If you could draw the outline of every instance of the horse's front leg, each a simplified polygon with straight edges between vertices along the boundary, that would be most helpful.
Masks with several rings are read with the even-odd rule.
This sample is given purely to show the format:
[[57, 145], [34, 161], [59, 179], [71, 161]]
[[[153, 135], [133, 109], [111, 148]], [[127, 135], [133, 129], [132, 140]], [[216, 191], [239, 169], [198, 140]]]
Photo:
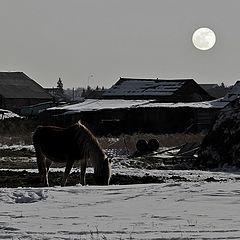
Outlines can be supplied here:
[[52, 163], [52, 160], [51, 160], [47, 158], [45, 158], [45, 167], [46, 171], [45, 176], [46, 176], [45, 181], [45, 186], [49, 186], [49, 182], [48, 177], [49, 169]]
[[61, 184], [62, 187], [66, 185], [67, 179], [72, 168], [74, 161], [74, 160], [67, 158], [65, 170], [65, 172], [64, 172]]
[[83, 159], [81, 162], [81, 172], [80, 179], [80, 183], [82, 186], [86, 185], [85, 175], [86, 175], [87, 162], [86, 159]]

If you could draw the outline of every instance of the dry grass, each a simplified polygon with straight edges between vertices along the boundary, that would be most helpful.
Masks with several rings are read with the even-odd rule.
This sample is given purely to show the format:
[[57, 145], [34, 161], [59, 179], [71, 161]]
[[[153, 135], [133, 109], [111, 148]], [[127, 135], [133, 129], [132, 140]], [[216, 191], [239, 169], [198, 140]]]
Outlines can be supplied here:
[[[126, 135], [122, 134], [121, 136], [117, 137], [110, 136], [104, 137], [100, 137], [99, 140], [103, 148], [108, 149], [110, 148], [115, 149], [126, 149], [130, 152], [136, 152], [136, 142], [140, 139], [144, 139], [148, 141], [149, 139], [154, 138], [158, 140], [160, 144], [160, 147], [172, 147], [181, 145], [185, 143], [192, 142], [196, 142], [200, 143], [205, 135], [200, 133], [196, 134], [183, 134], [179, 133], [173, 134], [162, 134], [158, 135], [150, 134], [140, 134], [136, 133], [132, 135]], [[9, 145], [18, 144], [25, 144], [27, 145], [32, 143], [32, 134], [38, 123], [37, 121], [25, 119], [7, 119], [0, 122], [0, 143]]]
[[38, 124], [39, 123], [33, 120], [32, 120], [17, 118], [14, 118], [10, 119], [5, 119], [0, 122], [0, 139], [1, 137], [0, 143], [3, 144], [11, 145], [16, 144], [25, 144], [27, 145], [32, 143], [32, 134], [34, 130]]

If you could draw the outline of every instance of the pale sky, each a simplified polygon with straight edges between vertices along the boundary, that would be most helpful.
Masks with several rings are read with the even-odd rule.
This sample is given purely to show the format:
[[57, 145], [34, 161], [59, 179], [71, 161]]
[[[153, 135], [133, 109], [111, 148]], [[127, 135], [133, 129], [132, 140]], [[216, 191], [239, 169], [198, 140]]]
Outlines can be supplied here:
[[[59, 77], [61, 77], [65, 88], [93, 86], [100, 86], [110, 87], [121, 77], [144, 78], [193, 78], [199, 83], [214, 83], [232, 85], [240, 78], [240, 0], [234, 0], [84, 0], [0, 0], [0, 71], [22, 71], [35, 80], [44, 87], [54, 87]], [[217, 39], [216, 45], [210, 50], [202, 51], [195, 48], [192, 43], [192, 33], [200, 27], [209, 27], [215, 32]]]

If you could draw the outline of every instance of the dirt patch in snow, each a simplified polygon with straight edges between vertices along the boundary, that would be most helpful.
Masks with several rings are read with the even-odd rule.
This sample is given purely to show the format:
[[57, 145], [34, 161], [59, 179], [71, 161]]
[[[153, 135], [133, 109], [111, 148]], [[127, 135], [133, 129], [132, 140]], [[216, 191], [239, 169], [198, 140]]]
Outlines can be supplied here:
[[[37, 173], [32, 173], [25, 170], [17, 172], [15, 171], [8, 170], [6, 171], [0, 171], [1, 178], [0, 179], [0, 187], [16, 188], [17, 187], [37, 187], [41, 186], [39, 177]], [[145, 176], [141, 177], [137, 176], [129, 176], [117, 174], [112, 176], [111, 184], [131, 184], [154, 183], [161, 183], [165, 182], [163, 178], [160, 178], [152, 176]], [[49, 172], [49, 186], [58, 186], [60, 185], [63, 173], [61, 172]], [[80, 178], [80, 172], [72, 172], [68, 179], [67, 186], [74, 186], [79, 184]], [[86, 180], [88, 185], [95, 185], [95, 180], [94, 182], [93, 174], [89, 173], [86, 176]]]
[[[35, 154], [33, 147], [30, 145], [22, 146], [14, 145], [5, 147], [2, 145], [0, 149], [0, 187], [14, 188], [19, 187], [40, 187], [41, 185], [39, 176], [37, 172], [37, 166]], [[113, 157], [113, 162], [115, 169], [125, 169], [127, 170], [131, 168], [142, 170], [171, 170], [175, 169], [180, 170], [180, 169], [189, 170], [189, 164], [184, 163], [180, 165], [176, 164], [175, 165], [163, 166], [157, 158], [149, 158], [145, 157], [141, 158], [127, 158], [126, 156], [122, 158]], [[163, 183], [168, 181], [183, 182], [192, 181], [187, 178], [176, 174], [167, 176], [155, 176], [147, 173], [140, 176], [136, 175], [126, 174], [125, 172], [117, 173], [116, 170], [112, 176], [110, 184], [117, 185], [159, 183]], [[53, 163], [49, 173], [49, 182], [50, 186], [60, 186], [61, 180], [64, 173], [55, 168], [64, 168], [66, 164], [59, 164]], [[80, 172], [73, 169], [73, 170], [68, 179], [67, 186], [74, 186], [80, 183]], [[96, 185], [93, 176], [91, 172], [86, 174], [86, 180], [88, 185]], [[79, 169], [79, 161], [74, 164], [75, 169]], [[213, 178], [210, 178], [205, 181], [220, 181]]]
[[[38, 173], [30, 172], [26, 170], [21, 171], [5, 170], [0, 170], [0, 176], [1, 174], [0, 183], [0, 188], [5, 188], [5, 187], [9, 188], [26, 187], [41, 187], [40, 179]], [[111, 180], [110, 184], [117, 185], [138, 184], [161, 183], [165, 183], [170, 181], [177, 182], [188, 182], [193, 181], [185, 177], [182, 177], [178, 175], [160, 176], [151, 176], [147, 174], [143, 176], [128, 175], [120, 174], [113, 174]], [[60, 186], [61, 180], [64, 173], [60, 172], [49, 172], [49, 186]], [[80, 172], [75, 171], [70, 174], [68, 179], [67, 186], [74, 186], [80, 183]], [[86, 181], [88, 185], [96, 185], [94, 178], [92, 173], [86, 173]], [[222, 182], [226, 179], [217, 179], [213, 177], [207, 178], [202, 180], [208, 182]]]

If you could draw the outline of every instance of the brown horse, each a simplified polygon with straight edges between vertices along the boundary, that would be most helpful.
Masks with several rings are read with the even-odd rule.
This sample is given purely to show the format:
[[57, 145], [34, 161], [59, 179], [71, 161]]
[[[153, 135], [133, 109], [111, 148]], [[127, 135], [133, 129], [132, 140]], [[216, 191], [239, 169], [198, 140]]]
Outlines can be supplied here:
[[111, 177], [111, 163], [105, 155], [97, 140], [89, 130], [79, 122], [67, 128], [63, 128], [52, 126], [38, 126], [33, 135], [33, 142], [36, 153], [38, 169], [41, 180], [44, 186], [48, 186], [48, 175], [49, 169], [53, 161], [55, 162], [66, 163], [65, 171], [62, 179], [61, 186], [65, 186], [68, 176], [75, 161], [80, 159], [81, 167], [81, 174], [80, 183], [85, 186], [85, 178], [87, 162], [89, 158], [94, 169], [94, 177], [97, 185], [108, 185]]

